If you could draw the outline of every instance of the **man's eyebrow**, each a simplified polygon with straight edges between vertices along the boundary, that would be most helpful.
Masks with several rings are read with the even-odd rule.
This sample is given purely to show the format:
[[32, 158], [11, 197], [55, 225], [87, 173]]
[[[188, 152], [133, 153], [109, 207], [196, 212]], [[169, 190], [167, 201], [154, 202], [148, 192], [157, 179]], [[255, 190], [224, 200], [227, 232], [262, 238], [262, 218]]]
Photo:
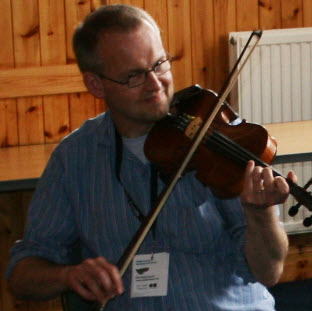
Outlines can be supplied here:
[[[126, 73], [128, 76], [134, 73], [140, 73], [144, 72], [150, 69], [144, 68], [134, 68], [132, 69], [131, 69]], [[165, 60], [167, 58], [167, 54], [163, 54], [165, 55], [160, 56], [157, 61], [156, 60], [152, 67], [156, 66], [158, 62]]]

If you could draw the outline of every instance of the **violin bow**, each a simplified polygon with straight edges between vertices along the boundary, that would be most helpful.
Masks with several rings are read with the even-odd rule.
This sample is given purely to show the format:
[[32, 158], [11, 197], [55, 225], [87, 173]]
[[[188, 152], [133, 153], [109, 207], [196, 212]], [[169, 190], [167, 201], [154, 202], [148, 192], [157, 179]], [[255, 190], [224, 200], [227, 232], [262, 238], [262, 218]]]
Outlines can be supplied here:
[[[222, 88], [217, 103], [209, 117], [203, 123], [194, 137], [187, 153], [179, 168], [167, 186], [162, 192], [151, 209], [127, 247], [117, 264], [121, 277], [124, 274], [138, 250], [158, 216], [180, 178], [182, 178], [184, 172], [192, 157], [202, 140], [218, 112], [226, 98], [236, 82], [241, 71], [247, 62], [258, 43], [262, 35], [262, 31], [253, 31], [239, 57], [233, 67], [228, 78]], [[256, 41], [247, 55], [245, 59], [239, 68], [238, 67], [253, 37], [256, 37]], [[108, 301], [100, 306], [99, 311], [103, 311]]]

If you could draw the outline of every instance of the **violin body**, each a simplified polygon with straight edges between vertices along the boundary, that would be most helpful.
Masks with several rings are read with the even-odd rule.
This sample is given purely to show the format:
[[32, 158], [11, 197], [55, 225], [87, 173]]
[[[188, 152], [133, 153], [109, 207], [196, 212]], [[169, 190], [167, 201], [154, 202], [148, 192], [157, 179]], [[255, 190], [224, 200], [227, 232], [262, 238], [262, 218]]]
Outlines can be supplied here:
[[[241, 193], [245, 169], [249, 160], [260, 160], [270, 164], [273, 160], [277, 149], [276, 142], [261, 125], [241, 121], [236, 113], [225, 102], [219, 111], [187, 168], [187, 172], [195, 169], [197, 178], [212, 189], [217, 196], [225, 198], [233, 197]], [[196, 134], [202, 123], [212, 111], [218, 98], [214, 92], [195, 86], [178, 92], [175, 97], [173, 106], [170, 113], [164, 118], [156, 123], [150, 132], [145, 143], [144, 151], [149, 160], [156, 165], [162, 173], [170, 176], [174, 174], [187, 153], [193, 138]]]

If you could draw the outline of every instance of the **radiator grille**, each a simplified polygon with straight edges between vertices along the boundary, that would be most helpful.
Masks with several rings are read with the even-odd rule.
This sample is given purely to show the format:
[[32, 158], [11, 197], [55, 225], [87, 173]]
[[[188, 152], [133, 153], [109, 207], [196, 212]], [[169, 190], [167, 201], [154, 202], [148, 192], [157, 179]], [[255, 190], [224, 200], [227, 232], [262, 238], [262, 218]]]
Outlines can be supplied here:
[[[296, 29], [288, 29], [264, 31], [262, 37], [251, 58], [243, 69], [233, 93], [231, 100], [238, 107], [239, 115], [251, 122], [264, 124], [308, 120], [312, 119], [312, 28], [298, 28]], [[235, 33], [230, 33], [230, 61], [231, 67], [237, 58], [244, 46], [251, 32], [237, 32]]]

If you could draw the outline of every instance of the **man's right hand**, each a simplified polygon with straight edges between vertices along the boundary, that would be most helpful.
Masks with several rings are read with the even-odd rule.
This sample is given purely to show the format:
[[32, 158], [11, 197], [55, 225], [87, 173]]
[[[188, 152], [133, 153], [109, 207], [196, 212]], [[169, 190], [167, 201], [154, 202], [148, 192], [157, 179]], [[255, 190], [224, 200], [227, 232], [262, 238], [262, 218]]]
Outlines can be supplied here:
[[77, 265], [66, 267], [64, 274], [64, 282], [67, 287], [75, 291], [86, 300], [98, 301], [102, 304], [104, 304], [110, 299], [125, 292], [124, 291], [123, 283], [118, 268], [102, 257], [95, 258], [90, 258]]

